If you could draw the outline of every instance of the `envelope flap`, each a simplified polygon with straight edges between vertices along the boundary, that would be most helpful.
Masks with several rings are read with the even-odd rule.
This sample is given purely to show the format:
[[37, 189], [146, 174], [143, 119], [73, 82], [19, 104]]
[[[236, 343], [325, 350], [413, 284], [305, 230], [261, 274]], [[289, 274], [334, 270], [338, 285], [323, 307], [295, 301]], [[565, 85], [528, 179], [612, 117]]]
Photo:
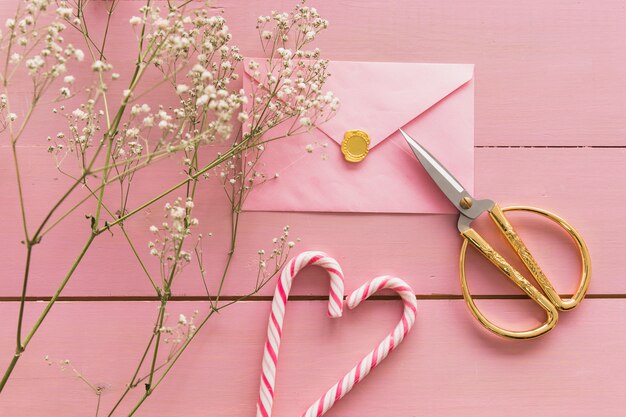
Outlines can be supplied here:
[[318, 128], [340, 144], [346, 130], [362, 129], [369, 134], [371, 141], [370, 147], [374, 147], [404, 125], [440, 101], [473, 78], [473, 64], [436, 64], [332, 61], [329, 66], [330, 75], [324, 88], [334, 92], [341, 102], [341, 108], [335, 116]]
[[[328, 66], [330, 75], [323, 89], [331, 91], [340, 99], [341, 107], [335, 116], [318, 127], [322, 131], [333, 140], [340, 144], [346, 131], [358, 129], [368, 133], [371, 140], [370, 148], [376, 146], [401, 127], [421, 114], [472, 79], [474, 66], [470, 64], [440, 64], [418, 63], [331, 61]], [[261, 81], [267, 75], [261, 70], [256, 75], [249, 69], [249, 58], [244, 63], [244, 70], [251, 78]], [[263, 62], [265, 58], [253, 59], [258, 62]]]

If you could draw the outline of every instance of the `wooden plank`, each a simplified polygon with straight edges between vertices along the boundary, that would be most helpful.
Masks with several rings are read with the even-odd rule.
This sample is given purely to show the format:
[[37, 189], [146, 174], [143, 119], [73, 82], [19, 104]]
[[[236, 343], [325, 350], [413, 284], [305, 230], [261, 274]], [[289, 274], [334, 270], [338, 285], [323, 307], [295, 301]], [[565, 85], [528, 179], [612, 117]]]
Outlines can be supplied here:
[[[315, 6], [330, 22], [330, 29], [319, 38], [319, 46], [328, 58], [339, 60], [422, 62], [460, 62], [476, 64], [476, 144], [485, 146], [531, 145], [542, 146], [602, 145], [625, 146], [626, 98], [622, 92], [626, 86], [626, 76], [619, 61], [626, 52], [626, 11], [619, 0], [593, 1], [558, 0], [554, 1], [497, 2], [488, 0], [473, 2], [456, 1], [452, 2], [398, 0], [391, 6], [380, 3], [349, 0], [319, 1]], [[274, 9], [289, 10], [294, 1], [259, 1], [254, 3], [226, 0], [220, 2], [236, 43], [247, 56], [259, 56], [261, 51], [255, 28], [256, 18]], [[125, 44], [134, 37], [127, 24], [129, 16], [137, 13], [142, 1], [124, 1], [118, 5], [110, 33], [112, 45]], [[123, 73], [130, 63], [125, 48], [114, 48], [108, 51], [116, 69]], [[87, 9], [93, 16], [104, 15], [108, 2], [92, 0]], [[4, 2], [0, 7], [1, 21], [13, 13], [15, 2]], [[91, 19], [92, 32], [97, 39], [103, 27], [105, 19]], [[80, 38], [69, 33], [67, 39], [81, 45]], [[126, 85], [122, 76], [119, 89]]]
[[[302, 241], [294, 250], [323, 250], [338, 259], [345, 270], [347, 286], [354, 287], [364, 279], [383, 274], [393, 274], [405, 278], [419, 294], [459, 294], [457, 263], [460, 241], [456, 227], [456, 217], [448, 215], [421, 215], [274, 213], [251, 213], [242, 214], [238, 249], [224, 294], [235, 295], [249, 293], [256, 279], [259, 248], [270, 249], [272, 237], [277, 236], [287, 223], [291, 226], [292, 238], [301, 237]], [[592, 254], [594, 275], [590, 292], [597, 294], [626, 294], [626, 283], [619, 277], [626, 266], [623, 237], [626, 226], [619, 222], [622, 208], [617, 202], [626, 200], [626, 189], [621, 185], [626, 172], [624, 161], [626, 150], [589, 148], [565, 149], [523, 149], [479, 148], [476, 152], [476, 196], [492, 198], [504, 205], [527, 204], [555, 211], [575, 225], [586, 239]], [[153, 291], [119, 231], [98, 239], [64, 292], [70, 296], [152, 295]], [[35, 250], [28, 295], [44, 296], [52, 293], [87, 237], [89, 225], [84, 215], [91, 212], [87, 208], [78, 210], [67, 224], [49, 234]], [[513, 220], [549, 276], [563, 292], [573, 292], [579, 269], [576, 251], [563, 232], [529, 216], [511, 215]], [[210, 288], [215, 291], [229, 241], [227, 203], [219, 186], [203, 183], [196, 214], [200, 220], [200, 232], [214, 234], [204, 245]], [[10, 204], [5, 204], [0, 222], [7, 258], [0, 268], [3, 278], [0, 296], [16, 296], [20, 293], [24, 258], [18, 208], [15, 202], [16, 190], [10, 164], [0, 165], [0, 195], [11, 196]], [[47, 153], [33, 147], [19, 149], [24, 162], [27, 211], [32, 218], [41, 219], [51, 200], [61, 195], [68, 182], [51, 168]], [[167, 161], [137, 178], [131, 208], [182, 178], [175, 161]], [[480, 258], [471, 255], [470, 283], [477, 294], [511, 294], [517, 291]], [[125, 225], [144, 260], [155, 273], [157, 264], [148, 254], [147, 243], [152, 237], [148, 231], [150, 224], [161, 223], [163, 201]], [[190, 266], [178, 281], [175, 290], [177, 295], [204, 295], [205, 291], [195, 267]], [[298, 294], [317, 295], [326, 294], [326, 280], [321, 271], [306, 271], [305, 275], [321, 278], [302, 278], [303, 284], [295, 289]], [[506, 250], [498, 233], [487, 233], [488, 238]], [[7, 161], [7, 148], [0, 148], [0, 160]], [[480, 230], [495, 231], [487, 220]], [[271, 295], [273, 288], [266, 288], [260, 294]]]
[[[543, 415], [560, 415], [564, 409], [573, 417], [621, 415], [626, 398], [626, 381], [620, 377], [626, 370], [622, 353], [626, 347], [626, 339], [620, 329], [626, 325], [626, 300], [589, 300], [576, 312], [565, 315], [553, 333], [537, 340], [523, 342], [504, 340], [486, 333], [473, 322], [462, 301], [418, 301], [418, 317], [416, 325], [403, 344], [362, 383], [329, 413], [328, 417], [345, 415], [403, 417], [422, 415], [484, 417]], [[43, 415], [95, 415], [96, 396], [69, 371], [61, 372], [57, 366], [47, 366], [43, 358], [68, 359], [91, 383], [104, 386], [101, 414], [106, 414], [127, 383], [149, 337], [157, 303], [141, 302], [61, 303], [45, 324], [43, 332], [37, 335], [17, 368], [0, 402], [0, 414], [15, 417]], [[266, 322], [270, 306], [268, 302], [248, 302], [229, 307], [207, 325], [164, 382], [137, 415], [154, 417], [201, 416], [240, 417], [254, 414]], [[326, 315], [324, 301], [289, 303], [280, 361], [275, 416], [297, 416], [360, 357], [382, 338], [399, 318], [401, 307], [399, 301], [373, 301], [346, 313], [341, 319], [331, 320]], [[181, 313], [188, 314], [196, 308], [206, 312], [206, 305], [181, 302], [170, 304], [171, 322]], [[16, 303], [1, 303], [4, 330], [12, 329], [15, 323]], [[519, 315], [525, 311], [521, 301], [509, 301], [504, 311], [507, 321], [521, 323]], [[3, 337], [0, 341], [0, 363], [5, 364], [13, 352], [13, 337]], [[42, 304], [29, 303], [27, 313], [29, 322]], [[117, 415], [126, 415], [132, 402], [128, 402]], [[490, 308], [506, 302], [488, 301]]]
[[[330, 59], [342, 60], [475, 63], [476, 70], [476, 144], [481, 145], [625, 145], [626, 119], [626, 98], [622, 92], [626, 86], [626, 73], [622, 70], [621, 59], [626, 52], [626, 11], [621, 1], [565, 0], [549, 1], [500, 2], [488, 0], [443, 2], [435, 0], [418, 1], [400, 0], [389, 4], [349, 0], [319, 1], [314, 4], [330, 23], [330, 29], [319, 38], [319, 47]], [[283, 10], [291, 8], [291, 1], [249, 3], [232, 0], [221, 1], [231, 29], [244, 54], [260, 54], [258, 40], [249, 33], [259, 14], [267, 14], [269, 9]]]
[[[618, 1], [569, 0], [512, 2], [450, 2], [397, 0], [393, 4], [347, 0], [313, 2], [331, 23], [331, 29], [319, 38], [321, 49], [332, 59], [422, 62], [470, 62], [476, 64], [476, 145], [482, 146], [625, 146], [626, 75], [621, 61], [626, 51], [626, 8]], [[576, 311], [564, 314], [554, 333], [526, 344], [501, 340], [481, 331], [460, 300], [420, 301], [418, 324], [403, 346], [328, 415], [393, 416], [523, 416], [532, 415], [611, 416], [623, 414], [626, 387], [621, 376], [626, 371], [621, 353], [626, 347], [622, 332], [626, 308], [625, 299], [590, 299]], [[96, 397], [84, 384], [55, 367], [47, 367], [42, 358], [70, 359], [89, 381], [105, 387], [101, 405], [106, 412], [124, 388], [150, 334], [157, 304], [145, 302], [59, 303], [26, 353], [0, 402], [0, 416], [95, 415]], [[245, 213], [239, 251], [226, 292], [231, 295], [249, 291], [255, 274], [256, 254], [287, 222], [303, 240], [298, 249], [325, 249], [339, 259], [346, 270], [348, 291], [370, 276], [388, 272], [406, 277], [420, 294], [458, 294], [456, 260], [459, 243], [452, 216], [414, 216]], [[594, 262], [593, 294], [623, 294], [624, 246], [620, 204], [624, 199], [624, 150], [583, 148], [579, 149], [477, 149], [476, 195], [494, 198], [503, 204], [524, 203], [553, 209], [579, 227], [589, 244]], [[140, 414], [152, 417], [253, 415], [258, 386], [258, 377], [269, 302], [249, 302], [230, 307], [212, 321]], [[373, 301], [333, 323], [326, 319], [323, 301], [291, 302], [281, 363], [276, 415], [296, 415], [373, 343], [377, 342], [395, 321], [400, 311], [396, 301]], [[64, 294], [92, 296], [150, 294], [150, 288], [117, 234], [96, 245]], [[71, 225], [47, 236], [36, 256], [29, 295], [50, 295], [88, 231], [83, 209]], [[0, 225], [5, 260], [0, 268], [0, 296], [19, 294], [23, 258], [7, 149], [0, 149], [0, 195], [4, 196]], [[563, 237], [549, 238], [551, 230], [514, 218], [548, 274], [564, 292], [572, 289], [574, 252], [563, 246]], [[222, 0], [235, 39], [246, 55], [260, 55], [254, 28], [257, 15], [292, 7], [292, 0], [241, 2]], [[63, 180], [47, 166], [45, 151], [24, 147], [30, 213], [40, 219], [48, 202], [61, 192]], [[212, 208], [201, 213], [201, 225], [216, 234], [207, 247], [211, 287], [223, 261], [226, 240], [225, 210]], [[472, 290], [482, 294], [512, 294], [511, 288], [474, 256], [471, 261]], [[480, 307], [511, 324], [526, 324], [527, 302], [480, 300]], [[0, 303], [3, 323], [0, 327], [0, 367], [12, 356], [17, 303]], [[143, 181], [135, 203], [178, 178], [176, 164], [170, 163]], [[132, 38], [125, 23], [142, 2], [123, 1], [114, 28], [113, 45], [124, 45]], [[298, 279], [293, 293], [323, 295], [327, 285], [321, 271], [311, 270]], [[144, 252], [148, 225], [160, 219], [159, 206], [126, 226]], [[43, 145], [53, 118], [41, 112], [29, 132], [27, 145]], [[204, 293], [196, 275], [181, 276], [178, 295]], [[199, 303], [171, 303], [171, 316], [207, 308]], [[122, 72], [127, 50], [117, 47], [110, 53]], [[31, 323], [43, 303], [27, 303], [27, 322]], [[0, 22], [12, 13], [15, 2], [0, 3]], [[91, 12], [103, 13], [108, 1], [90, 1]], [[19, 110], [27, 105], [27, 97], [17, 97], [12, 104]], [[206, 201], [212, 201], [217, 189], [206, 186]]]

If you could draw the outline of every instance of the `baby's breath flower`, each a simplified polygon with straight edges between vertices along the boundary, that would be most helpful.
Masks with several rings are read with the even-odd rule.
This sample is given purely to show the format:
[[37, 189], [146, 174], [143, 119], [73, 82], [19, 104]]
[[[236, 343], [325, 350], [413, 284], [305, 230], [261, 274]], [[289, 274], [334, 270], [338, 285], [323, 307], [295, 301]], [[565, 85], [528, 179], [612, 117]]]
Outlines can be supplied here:
[[87, 113], [80, 109], [76, 109], [71, 113], [78, 119], [84, 119], [87, 117]]
[[69, 19], [72, 17], [73, 9], [70, 7], [58, 7], [56, 11], [56, 12], [61, 18], [65, 19]]
[[91, 67], [94, 72], [103, 72], [107, 70], [107, 64], [100, 60], [95, 60]]
[[35, 57], [29, 59], [25, 61], [26, 66], [29, 70], [30, 75], [31, 74], [35, 74], [41, 68], [44, 66], [45, 62], [41, 56], [40, 55], [36, 55]]
[[249, 117], [247, 112], [243, 111], [238, 114], [238, 117], [237, 117], [240, 122], [245, 122], [248, 118]]
[[196, 104], [197, 106], [201, 106], [207, 104], [209, 101], [209, 96], [205, 94], [203, 95], [202, 95], [196, 100]]
[[74, 52], [74, 56], [77, 61], [82, 62], [84, 59], [85, 55], [83, 51], [79, 49], [76, 49]]
[[171, 216], [175, 219], [180, 219], [184, 218], [186, 213], [184, 208], [178, 206], [176, 207], [171, 208], [170, 213]]

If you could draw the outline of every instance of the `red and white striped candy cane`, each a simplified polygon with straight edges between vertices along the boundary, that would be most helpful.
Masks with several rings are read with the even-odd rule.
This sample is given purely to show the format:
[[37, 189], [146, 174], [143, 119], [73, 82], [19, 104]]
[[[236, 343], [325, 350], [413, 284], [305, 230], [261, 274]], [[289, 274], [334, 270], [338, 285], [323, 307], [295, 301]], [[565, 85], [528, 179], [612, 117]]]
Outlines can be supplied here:
[[348, 298], [348, 307], [353, 310], [364, 300], [373, 294], [383, 289], [390, 289], [398, 293], [403, 301], [404, 307], [402, 318], [391, 333], [381, 341], [377, 347], [368, 354], [350, 371], [313, 404], [308, 409], [302, 416], [307, 417], [319, 417], [326, 413], [337, 401], [345, 396], [356, 384], [367, 376], [371, 370], [379, 364], [400, 344], [415, 322], [416, 314], [416, 297], [411, 287], [402, 280], [398, 278], [387, 276], [382, 276], [374, 279], [355, 290]]
[[289, 261], [284, 268], [278, 281], [273, 300], [263, 358], [259, 399], [257, 403], [257, 417], [271, 417], [278, 356], [286, 305], [293, 280], [300, 270], [310, 265], [315, 265], [323, 268], [330, 274], [330, 289], [328, 309], [329, 316], [333, 318], [341, 317], [343, 308], [343, 300], [344, 290], [343, 273], [337, 261], [322, 252], [310, 251], [302, 253]]

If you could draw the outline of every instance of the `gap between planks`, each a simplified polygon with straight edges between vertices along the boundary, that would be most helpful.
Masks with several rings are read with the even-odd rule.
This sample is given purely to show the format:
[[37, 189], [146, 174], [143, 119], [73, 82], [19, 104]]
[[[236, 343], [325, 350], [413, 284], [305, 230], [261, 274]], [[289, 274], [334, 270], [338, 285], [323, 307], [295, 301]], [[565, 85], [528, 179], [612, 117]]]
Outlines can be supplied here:
[[[130, 301], [159, 301], [159, 297], [153, 296], [62, 296], [57, 298], [57, 301], [80, 301], [97, 302]], [[432, 294], [428, 295], [416, 295], [416, 299], [421, 300], [456, 300], [463, 299], [463, 295], [451, 294]], [[477, 295], [473, 296], [474, 299], [485, 300], [507, 300], [528, 299], [528, 296], [521, 295]], [[215, 301], [217, 297], [197, 296], [173, 296], [168, 300], [173, 301]], [[289, 301], [323, 301], [328, 299], [328, 296], [300, 295], [293, 295], [289, 297]], [[626, 294], [589, 294], [584, 298], [593, 299], [626, 299]], [[263, 302], [272, 301], [273, 296], [250, 296], [240, 301], [259, 301]], [[40, 297], [33, 296], [24, 298], [26, 302], [46, 302], [50, 301], [51, 297]], [[369, 297], [368, 300], [394, 300], [401, 298], [393, 295], [387, 296], [381, 295]], [[20, 302], [20, 297], [11, 296], [13, 297], [0, 297], [0, 302]], [[240, 300], [243, 296], [222, 296], [218, 298], [222, 301], [233, 301]], [[571, 294], [560, 295], [565, 298], [571, 297]]]
[[626, 148], [626, 145], [475, 145], [474, 148], [477, 149], [586, 149], [588, 148], [593, 149], [622, 149]]
[[[587, 148], [594, 149], [622, 149], [626, 148], [626, 144], [624, 145], [474, 145], [474, 149], [493, 149], [491, 148], [500, 149], [546, 149], [583, 149]], [[16, 148], [40, 148], [44, 149], [43, 145], [37, 144], [18, 144]], [[0, 148], [10, 149], [10, 145], [1, 144]]]

